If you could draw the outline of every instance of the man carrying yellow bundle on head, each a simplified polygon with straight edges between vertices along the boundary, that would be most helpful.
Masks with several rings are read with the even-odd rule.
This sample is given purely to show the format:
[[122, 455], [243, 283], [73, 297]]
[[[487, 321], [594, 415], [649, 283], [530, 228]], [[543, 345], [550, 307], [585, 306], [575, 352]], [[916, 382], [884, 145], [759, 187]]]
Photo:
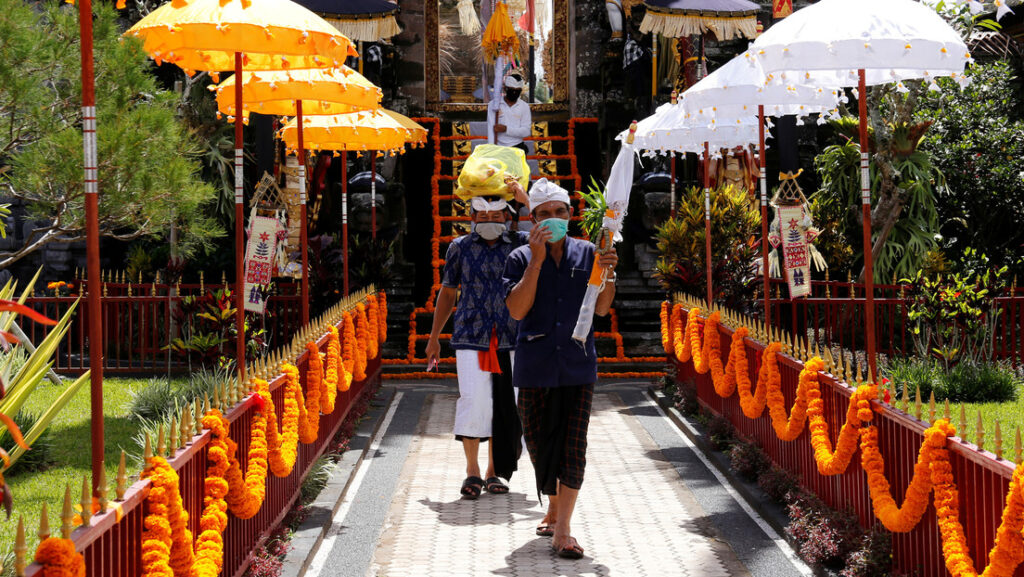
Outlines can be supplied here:
[[[523, 187], [530, 176], [521, 150], [484, 145], [477, 148], [464, 166], [456, 195], [469, 202], [473, 231], [452, 241], [448, 249], [426, 353], [429, 368], [440, 358], [439, 336], [454, 308], [455, 316], [450, 345], [455, 350], [460, 397], [457, 401], [454, 431], [457, 440], [462, 442], [467, 462], [466, 477], [460, 491], [465, 499], [477, 499], [484, 490], [492, 494], [506, 494], [509, 489], [501, 478], [509, 479], [516, 468], [522, 446], [515, 392], [511, 384], [513, 353], [518, 327], [505, 306], [502, 275], [508, 255], [516, 248], [527, 244], [526, 235], [510, 229], [511, 210], [508, 202], [514, 198], [527, 199]], [[483, 476], [478, 461], [480, 441], [489, 441], [488, 465]]]

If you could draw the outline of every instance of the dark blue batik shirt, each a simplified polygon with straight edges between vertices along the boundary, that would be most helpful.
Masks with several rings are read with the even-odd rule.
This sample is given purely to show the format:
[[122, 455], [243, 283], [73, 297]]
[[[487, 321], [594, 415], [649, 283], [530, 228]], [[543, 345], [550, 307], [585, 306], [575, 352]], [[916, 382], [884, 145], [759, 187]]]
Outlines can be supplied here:
[[505, 301], [505, 294], [502, 276], [508, 255], [516, 248], [527, 243], [527, 234], [518, 232], [505, 232], [492, 246], [475, 232], [457, 238], [448, 246], [442, 278], [442, 285], [451, 288], [461, 288], [456, 310], [451, 345], [455, 349], [488, 350], [493, 327], [497, 327], [498, 350], [507, 351], [514, 348], [518, 322], [510, 316]]
[[[597, 379], [597, 360], [592, 327], [583, 347], [572, 338], [593, 265], [594, 244], [567, 236], [561, 262], [557, 267], [549, 253], [539, 273], [533, 306], [519, 325], [513, 370], [513, 385], [517, 387], [553, 387], [582, 385], [595, 383]], [[506, 295], [521, 280], [531, 259], [532, 254], [528, 245], [513, 250], [506, 263], [504, 277]]]

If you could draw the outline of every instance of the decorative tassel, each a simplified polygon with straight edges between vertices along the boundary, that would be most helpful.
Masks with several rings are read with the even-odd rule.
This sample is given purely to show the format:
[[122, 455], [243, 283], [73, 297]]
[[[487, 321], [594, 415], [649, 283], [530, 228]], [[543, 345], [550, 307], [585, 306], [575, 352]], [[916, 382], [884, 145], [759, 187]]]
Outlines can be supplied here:
[[461, 29], [463, 35], [470, 36], [478, 34], [482, 30], [479, 18], [474, 7], [473, 0], [459, 0], [457, 5]]

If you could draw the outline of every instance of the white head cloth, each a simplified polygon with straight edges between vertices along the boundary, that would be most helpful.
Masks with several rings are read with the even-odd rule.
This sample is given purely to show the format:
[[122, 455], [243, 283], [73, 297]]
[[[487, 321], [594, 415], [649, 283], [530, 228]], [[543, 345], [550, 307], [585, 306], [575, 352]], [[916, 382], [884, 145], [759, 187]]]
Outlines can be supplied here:
[[542, 178], [535, 181], [530, 189], [529, 198], [530, 208], [531, 212], [538, 206], [546, 202], [553, 201], [561, 201], [571, 206], [571, 200], [567, 190], [550, 181], [545, 178]]
[[523, 89], [523, 80], [521, 77], [511, 74], [505, 76], [504, 81], [504, 86], [509, 88], [518, 89]]
[[502, 199], [490, 201], [482, 197], [475, 197], [471, 199], [471, 208], [476, 212], [483, 212], [500, 211], [505, 210], [508, 206], [507, 202]]

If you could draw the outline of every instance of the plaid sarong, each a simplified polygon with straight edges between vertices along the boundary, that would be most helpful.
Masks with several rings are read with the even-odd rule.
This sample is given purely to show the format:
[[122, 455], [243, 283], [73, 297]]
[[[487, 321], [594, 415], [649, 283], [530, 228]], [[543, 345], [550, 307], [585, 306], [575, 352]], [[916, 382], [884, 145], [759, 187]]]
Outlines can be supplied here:
[[518, 400], [519, 412], [526, 444], [535, 472], [538, 492], [547, 495], [556, 495], [558, 482], [577, 491], [582, 486], [586, 461], [587, 435], [593, 400], [594, 384], [574, 386], [545, 388], [520, 388]]

